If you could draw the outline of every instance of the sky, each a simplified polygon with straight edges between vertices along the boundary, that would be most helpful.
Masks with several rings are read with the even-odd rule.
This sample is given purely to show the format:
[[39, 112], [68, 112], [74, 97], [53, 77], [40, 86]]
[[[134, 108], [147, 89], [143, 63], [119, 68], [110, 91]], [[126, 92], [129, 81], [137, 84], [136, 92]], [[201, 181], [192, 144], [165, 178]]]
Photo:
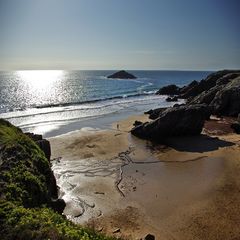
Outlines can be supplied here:
[[117, 0], [0, 0], [0, 70], [53, 69], [126, 69], [160, 70], [164, 69], [175, 70], [201, 70], [240, 69], [240, 1], [234, 0]]

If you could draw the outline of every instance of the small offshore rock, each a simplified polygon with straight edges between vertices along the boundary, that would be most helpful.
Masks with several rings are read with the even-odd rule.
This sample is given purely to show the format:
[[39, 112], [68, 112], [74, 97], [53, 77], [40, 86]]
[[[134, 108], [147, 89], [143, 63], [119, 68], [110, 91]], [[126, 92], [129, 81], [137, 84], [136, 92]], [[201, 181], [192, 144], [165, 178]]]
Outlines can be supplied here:
[[115, 79], [113, 78], [122, 79], [136, 79], [137, 77], [132, 74], [129, 73], [123, 70], [119, 71], [111, 75], [107, 76], [107, 78], [111, 78]]

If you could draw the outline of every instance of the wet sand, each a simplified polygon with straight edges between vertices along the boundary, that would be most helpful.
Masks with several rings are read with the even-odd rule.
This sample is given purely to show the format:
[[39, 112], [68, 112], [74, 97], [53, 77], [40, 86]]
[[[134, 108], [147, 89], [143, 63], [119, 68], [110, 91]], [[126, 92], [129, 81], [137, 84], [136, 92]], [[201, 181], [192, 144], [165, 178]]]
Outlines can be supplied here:
[[240, 221], [240, 137], [222, 126], [227, 121], [217, 120], [212, 120], [206, 123], [202, 136], [168, 139], [167, 145], [154, 144], [131, 136], [128, 132], [132, 127], [132, 123], [137, 120], [147, 121], [147, 116], [133, 116], [125, 120], [114, 123], [111, 129], [102, 130], [84, 129], [50, 139], [52, 150], [52, 165], [61, 193], [67, 204], [64, 212], [72, 221], [93, 227], [98, 231], [129, 239], [139, 239], [150, 233], [154, 234], [157, 239], [239, 239], [240, 233], [239, 227]]

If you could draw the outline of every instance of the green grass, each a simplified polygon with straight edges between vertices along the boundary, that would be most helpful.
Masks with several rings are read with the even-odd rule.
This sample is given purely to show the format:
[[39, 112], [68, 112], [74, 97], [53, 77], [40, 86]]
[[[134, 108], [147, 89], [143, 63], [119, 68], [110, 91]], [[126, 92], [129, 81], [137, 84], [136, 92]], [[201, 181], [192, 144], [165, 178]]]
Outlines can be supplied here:
[[53, 239], [62, 240], [67, 239], [72, 240], [79, 239], [86, 240], [90, 239], [103, 240], [114, 239], [100, 234], [96, 234], [93, 230], [82, 228], [74, 224], [52, 210], [48, 208], [25, 208], [21, 206], [17, 206], [9, 202], [3, 201], [5, 202], [0, 203], [0, 222], [4, 227], [1, 231], [1, 240], [15, 239], [22, 240], [27, 239], [31, 240], [42, 239]]
[[2, 119], [0, 119], [0, 235], [2, 240], [46, 239], [61, 240], [67, 239], [72, 240], [78, 239], [87, 240], [94, 239], [101, 240], [114, 239], [94, 232], [93, 230], [84, 228], [69, 221], [63, 216], [55, 212], [50, 208], [51, 204], [51, 199], [53, 194], [50, 186], [53, 179], [53, 174], [51, 170], [50, 165], [44, 154], [36, 144], [19, 129]]

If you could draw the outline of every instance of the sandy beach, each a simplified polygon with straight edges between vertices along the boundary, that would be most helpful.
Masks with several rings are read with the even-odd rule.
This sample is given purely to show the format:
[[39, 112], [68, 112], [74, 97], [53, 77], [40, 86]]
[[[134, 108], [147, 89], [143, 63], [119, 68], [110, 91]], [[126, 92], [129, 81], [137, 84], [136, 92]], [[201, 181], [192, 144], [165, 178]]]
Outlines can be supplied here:
[[68, 218], [75, 222], [92, 227], [97, 231], [128, 239], [139, 239], [150, 233], [155, 235], [156, 239], [240, 239], [240, 231], [239, 227], [240, 221], [240, 181], [239, 177], [240, 163], [240, 136], [233, 133], [229, 127], [229, 121], [225, 119], [214, 119], [207, 121], [201, 136], [168, 139], [165, 145], [155, 144], [132, 136], [129, 132], [135, 120], [147, 121], [147, 115], [133, 116], [125, 120], [115, 123], [108, 129], [102, 130], [90, 128], [86, 128], [49, 139], [52, 147], [52, 167], [60, 189], [61, 195], [67, 204], [64, 213]]

